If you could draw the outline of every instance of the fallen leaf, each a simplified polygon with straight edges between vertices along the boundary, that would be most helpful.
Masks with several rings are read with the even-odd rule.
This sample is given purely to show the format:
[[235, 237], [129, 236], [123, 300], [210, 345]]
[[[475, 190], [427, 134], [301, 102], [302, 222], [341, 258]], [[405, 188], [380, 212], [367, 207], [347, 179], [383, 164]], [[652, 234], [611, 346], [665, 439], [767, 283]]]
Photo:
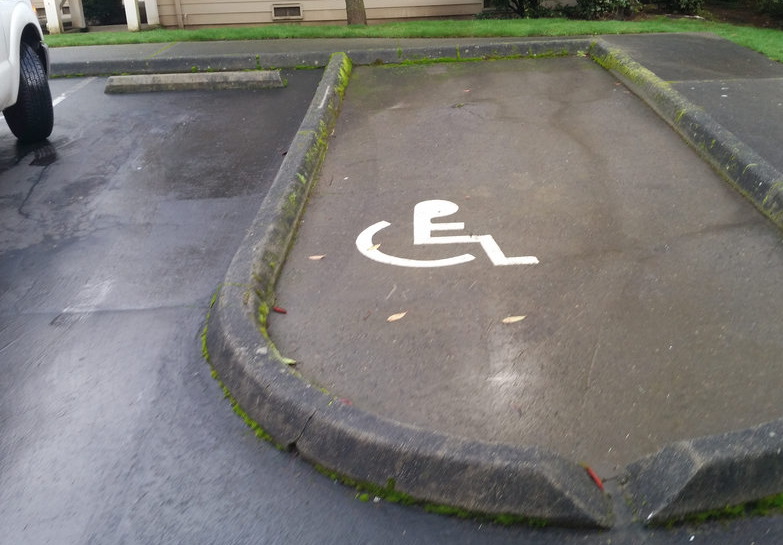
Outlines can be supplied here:
[[399, 320], [403, 318], [407, 313], [407, 311], [395, 314], [392, 315], [387, 318], [387, 322], [394, 322]]
[[309, 260], [313, 260], [315, 261], [323, 259], [326, 256], [324, 255], [312, 255], [308, 257]]
[[527, 317], [525, 316], [508, 316], [502, 320], [503, 325], [504, 324], [511, 324], [519, 322], [525, 319]]
[[277, 306], [273, 306], [272, 309], [274, 312], [282, 314], [287, 314], [286, 308], [285, 310], [284, 308]]
[[604, 486], [601, 479], [597, 475], [592, 468], [585, 464], [582, 464], [584, 468], [600, 490], [602, 491], [604, 490]]
[[369, 250], [367, 251], [372, 251], [377, 250], [380, 246], [380, 244], [376, 244], [367, 249]]

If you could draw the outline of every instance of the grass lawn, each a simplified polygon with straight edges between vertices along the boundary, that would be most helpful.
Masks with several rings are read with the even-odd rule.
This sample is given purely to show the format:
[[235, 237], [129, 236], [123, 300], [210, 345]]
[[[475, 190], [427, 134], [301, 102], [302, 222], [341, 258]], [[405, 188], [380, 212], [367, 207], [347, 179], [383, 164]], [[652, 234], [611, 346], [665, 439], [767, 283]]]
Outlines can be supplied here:
[[366, 26], [325, 25], [319, 26], [275, 25], [252, 27], [199, 29], [195, 30], [157, 29], [138, 32], [95, 32], [48, 35], [45, 40], [50, 47], [139, 43], [163, 43], [193, 41], [316, 38], [426, 38], [567, 36], [664, 32], [712, 32], [738, 44], [760, 52], [775, 60], [783, 62], [783, 31], [727, 24], [692, 18], [674, 18], [662, 16], [642, 21], [590, 21], [559, 19], [471, 20], [453, 21], [449, 20], [397, 22]]

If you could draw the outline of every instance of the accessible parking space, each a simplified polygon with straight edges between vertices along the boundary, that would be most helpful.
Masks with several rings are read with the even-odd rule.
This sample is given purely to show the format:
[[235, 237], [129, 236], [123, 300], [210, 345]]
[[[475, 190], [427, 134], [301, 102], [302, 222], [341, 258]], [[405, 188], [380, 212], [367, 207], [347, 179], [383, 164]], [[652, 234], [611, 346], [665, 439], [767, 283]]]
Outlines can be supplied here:
[[543, 446], [577, 462], [587, 462], [607, 478], [624, 466], [674, 440], [744, 428], [780, 416], [777, 385], [783, 328], [778, 317], [783, 300], [778, 273], [783, 262], [780, 231], [714, 173], [658, 116], [608, 73], [587, 58], [569, 57], [434, 65], [355, 68], [315, 191], [276, 289], [277, 302], [288, 314], [269, 314], [269, 334], [282, 354], [295, 360], [303, 377], [358, 408], [432, 431], [500, 443]]

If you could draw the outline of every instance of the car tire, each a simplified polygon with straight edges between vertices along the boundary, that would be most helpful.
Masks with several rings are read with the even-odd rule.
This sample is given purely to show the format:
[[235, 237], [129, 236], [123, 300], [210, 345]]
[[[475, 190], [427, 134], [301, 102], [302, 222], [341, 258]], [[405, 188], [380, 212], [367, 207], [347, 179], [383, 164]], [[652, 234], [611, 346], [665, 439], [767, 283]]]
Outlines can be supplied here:
[[12, 133], [23, 143], [36, 142], [45, 139], [51, 134], [53, 126], [53, 106], [47, 76], [40, 59], [31, 46], [22, 42], [20, 54], [20, 81], [17, 102], [3, 111], [4, 116]]

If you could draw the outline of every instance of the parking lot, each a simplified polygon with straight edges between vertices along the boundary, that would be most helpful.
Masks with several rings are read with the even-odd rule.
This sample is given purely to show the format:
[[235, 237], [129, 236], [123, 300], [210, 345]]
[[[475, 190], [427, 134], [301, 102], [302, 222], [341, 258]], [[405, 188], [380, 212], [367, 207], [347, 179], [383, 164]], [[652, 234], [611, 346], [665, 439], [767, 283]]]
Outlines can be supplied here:
[[239, 491], [261, 464], [258, 443], [247, 437], [245, 425], [235, 417], [202, 357], [200, 336], [209, 304], [295, 133], [321, 74], [318, 70], [286, 74], [289, 87], [277, 90], [104, 96], [105, 78], [51, 80], [55, 106], [55, 129], [47, 144], [19, 147], [3, 121], [0, 127], [0, 395], [2, 472], [0, 525], [6, 541], [20, 543], [84, 543], [99, 535], [99, 541], [117, 541], [118, 523], [140, 542], [154, 543], [174, 525], [186, 529], [189, 542], [232, 535], [218, 523], [222, 513], [212, 498], [233, 506], [250, 505], [254, 487]]
[[[14, 542], [161, 541], [216, 542], [362, 542], [547, 543], [667, 543], [704, 537], [717, 544], [776, 539], [781, 517], [659, 529], [641, 529], [624, 500], [622, 465], [675, 439], [745, 427], [781, 416], [774, 395], [780, 302], [774, 274], [780, 264], [780, 232], [735, 192], [623, 85], [581, 55], [564, 58], [355, 69], [319, 181], [275, 294], [278, 307], [268, 318], [272, 339], [306, 379], [330, 392], [327, 409], [311, 413], [291, 456], [260, 442], [235, 414], [202, 359], [202, 333], [210, 303], [233, 257], [241, 256], [262, 204], [320, 77], [321, 71], [287, 71], [288, 89], [262, 92], [183, 93], [106, 97], [103, 77], [54, 80], [55, 130], [48, 144], [23, 148], [0, 126], [0, 351], [3, 369], [2, 486], [8, 509], [0, 522]], [[529, 463], [523, 447], [534, 443], [597, 469], [611, 497], [599, 492], [581, 466], [561, 491], [588, 485], [602, 504], [612, 500], [615, 526], [604, 533], [513, 527], [444, 518], [376, 499], [365, 504], [353, 488], [336, 486], [302, 462], [327, 415], [349, 414], [339, 425], [370, 422], [381, 436], [391, 428], [363, 411], [432, 432], [512, 445], [510, 473]], [[401, 487], [422, 468], [429, 443], [395, 443], [375, 463]], [[491, 446], [470, 471], [429, 475], [437, 488], [466, 476], [468, 488], [516, 495], [497, 481], [471, 482], [471, 471], [501, 460], [507, 450]], [[656, 475], [670, 485], [681, 477], [675, 460]], [[266, 354], [262, 338], [250, 327], [249, 354]], [[519, 495], [539, 496], [538, 483], [526, 482]], [[461, 465], [465, 451], [444, 451], [446, 458]], [[224, 284], [219, 299], [248, 288]], [[755, 446], [776, 442], [774, 425]], [[230, 45], [240, 57], [257, 44]], [[364, 465], [361, 455], [348, 453], [347, 464]], [[700, 38], [674, 36], [670, 44]]]

